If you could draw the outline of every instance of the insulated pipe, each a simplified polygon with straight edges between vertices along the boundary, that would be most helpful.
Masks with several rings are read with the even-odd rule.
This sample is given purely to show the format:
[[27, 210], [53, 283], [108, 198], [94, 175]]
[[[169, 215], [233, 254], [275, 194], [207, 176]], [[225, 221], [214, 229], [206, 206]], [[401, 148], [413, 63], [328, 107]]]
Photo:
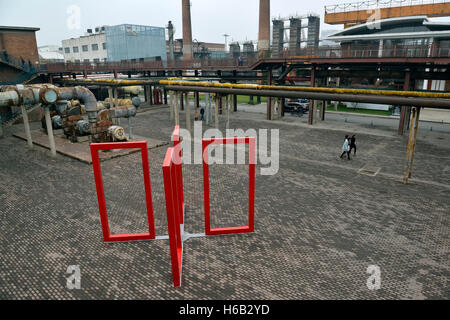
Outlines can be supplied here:
[[88, 89], [83, 87], [77, 86], [78, 87], [67, 88], [45, 89], [48, 90], [54, 90], [57, 95], [57, 100], [79, 100], [85, 105], [85, 109], [88, 116], [89, 121], [91, 125], [91, 131], [93, 126], [97, 121], [97, 101], [93, 93]]
[[[164, 87], [168, 90], [183, 91], [229, 93], [241, 94], [246, 91], [246, 95], [257, 96], [266, 96], [286, 98], [309, 98], [319, 100], [338, 101], [361, 102], [366, 102], [378, 104], [395, 104], [407, 106], [413, 106], [446, 109], [450, 109], [449, 101], [443, 100], [426, 100], [426, 98], [435, 99], [450, 99], [450, 93], [430, 92], [404, 91], [377, 90], [332, 88], [310, 87], [280, 86], [273, 86], [248, 84], [215, 83], [207, 82], [161, 80], [156, 82]], [[149, 82], [135, 80], [130, 81], [125, 80], [118, 82], [122, 85], [141, 84]], [[91, 81], [91, 84], [98, 84], [109, 83], [115, 80], [105, 80], [99, 81]], [[413, 100], [423, 102], [423, 105], [413, 102]], [[360, 99], [354, 100], [356, 95], [360, 96]], [[282, 94], [274, 92], [279, 90]], [[407, 99], [409, 98], [421, 98], [419, 99]], [[189, 90], [184, 89], [185, 85]], [[220, 89], [229, 89], [224, 91]], [[371, 96], [375, 97], [372, 100]]]
[[353, 94], [342, 94], [315, 92], [306, 92], [261, 90], [239, 89], [218, 88], [204, 87], [171, 86], [170, 86], [166, 89], [177, 91], [188, 91], [209, 92], [225, 94], [247, 95], [284, 98], [304, 98], [314, 100], [341, 101], [356, 102], [364, 102], [378, 104], [387, 104], [409, 106], [434, 108], [443, 109], [450, 109], [450, 99], [437, 99], [414, 98], [406, 97], [384, 96]]
[[172, 87], [173, 86], [186, 86], [223, 88], [234, 89], [252, 89], [256, 91], [267, 90], [306, 92], [323, 93], [346, 94], [355, 94], [385, 96], [415, 97], [420, 98], [437, 98], [450, 99], [450, 93], [430, 92], [406, 91], [375, 90], [365, 89], [353, 89], [335, 88], [313, 87], [282, 86], [247, 84], [218, 83], [206, 82], [184, 81], [178, 81], [160, 80], [160, 84]]

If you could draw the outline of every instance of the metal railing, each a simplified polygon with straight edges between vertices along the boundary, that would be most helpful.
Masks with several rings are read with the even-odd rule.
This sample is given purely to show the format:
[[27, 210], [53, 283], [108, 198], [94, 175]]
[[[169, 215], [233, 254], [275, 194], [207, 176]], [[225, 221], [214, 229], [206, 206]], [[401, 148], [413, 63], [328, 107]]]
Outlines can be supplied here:
[[41, 71], [51, 73], [85, 72], [125, 72], [161, 70], [200, 69], [234, 68], [233, 67], [246, 69], [258, 60], [255, 58], [244, 58], [240, 65], [237, 58], [235, 59], [198, 59], [186, 61], [180, 60], [158, 61], [126, 62], [101, 62], [97, 63], [93, 62], [86, 62], [74, 63], [70, 62], [64, 63], [50, 63], [41, 65]]
[[40, 67], [38, 66], [34, 66], [30, 61], [26, 61], [22, 58], [17, 57], [13, 56], [6, 51], [0, 51], [0, 61], [8, 64], [13, 66], [18, 69], [20, 69], [28, 73], [32, 73], [33, 74], [40, 71]]
[[[187, 61], [181, 60], [157, 61], [125, 62], [107, 62], [93, 63], [89, 62], [73, 63], [55, 63], [41, 64], [40, 71], [56, 74], [57, 73], [78, 73], [82, 72], [95, 73], [126, 72], [160, 71], [169, 70], [225, 70], [230, 69], [237, 70], [241, 69], [245, 71], [252, 67], [258, 61], [258, 57], [243, 57], [240, 64], [237, 59], [196, 59]], [[268, 50], [265, 55], [260, 53], [260, 57], [268, 59], [285, 59], [292, 58], [315, 59], [319, 58], [328, 59], [344, 59], [387, 58], [450, 58], [450, 47], [446, 46], [441, 48], [433, 44], [431, 45], [397, 45], [381, 49], [371, 46], [328, 47], [310, 48], [301, 48], [281, 51], [277, 56], [273, 54], [274, 50]]]
[[357, 58], [365, 59], [363, 58], [450, 58], [450, 47], [444, 47], [440, 48], [433, 45], [426, 45], [422, 46], [412, 45], [398, 45], [400, 46], [389, 47], [381, 49], [367, 46], [353, 46], [346, 48], [337, 47], [315, 48], [303, 48], [287, 50], [283, 51], [278, 57], [271, 57], [274, 58], [289, 58], [296, 57], [308, 59], [309, 58], [340, 58], [342, 59]]
[[369, 0], [357, 2], [332, 5], [325, 6], [325, 13], [328, 14], [348, 12], [357, 11], [377, 9], [397, 7], [403, 7], [417, 5], [437, 4], [442, 3], [446, 3], [450, 0]]

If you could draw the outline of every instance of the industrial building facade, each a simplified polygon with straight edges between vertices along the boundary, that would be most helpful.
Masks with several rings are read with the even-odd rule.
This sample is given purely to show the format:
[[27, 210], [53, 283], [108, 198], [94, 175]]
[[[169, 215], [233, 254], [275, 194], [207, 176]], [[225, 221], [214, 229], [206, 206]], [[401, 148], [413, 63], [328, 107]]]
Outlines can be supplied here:
[[150, 58], [167, 60], [165, 33], [165, 28], [138, 25], [125, 24], [114, 26], [105, 26], [100, 28], [96, 28], [96, 34], [89, 30], [87, 34], [78, 38], [74, 38], [62, 41], [63, 52], [65, 61], [77, 63], [82, 62], [118, 62], [126, 60], [134, 60]]
[[[341, 57], [358, 58], [385, 58], [406, 57], [411, 58], [442, 57], [450, 57], [450, 24], [441, 22], [432, 22], [425, 16], [408, 17], [390, 18], [358, 25], [346, 29], [330, 36], [326, 39], [340, 42], [340, 52], [335, 53]], [[450, 81], [440, 80], [433, 80], [431, 81], [423, 81], [423, 85], [417, 87], [426, 90], [450, 90]]]

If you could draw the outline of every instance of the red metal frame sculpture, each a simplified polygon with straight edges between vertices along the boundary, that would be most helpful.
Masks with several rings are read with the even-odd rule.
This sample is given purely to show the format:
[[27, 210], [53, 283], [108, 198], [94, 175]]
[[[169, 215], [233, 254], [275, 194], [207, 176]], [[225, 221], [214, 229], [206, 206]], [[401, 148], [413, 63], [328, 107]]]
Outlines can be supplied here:
[[[236, 137], [234, 138], [220, 138], [204, 139], [202, 144], [203, 148], [203, 173], [204, 179], [205, 223], [205, 232], [207, 236], [212, 235], [237, 234], [238, 233], [250, 233], [254, 232], [254, 211], [255, 189], [255, 168], [256, 160], [255, 151], [256, 153], [255, 144], [255, 137], [243, 137], [245, 138]], [[211, 145], [219, 145], [221, 144], [249, 144], [249, 211], [248, 213], [249, 225], [241, 227], [234, 227], [211, 229], [210, 218], [210, 197], [209, 174], [208, 147]]]
[[185, 206], [184, 197], [183, 184], [182, 161], [182, 154], [180, 130], [180, 126], [175, 126], [174, 133], [173, 131], [172, 137], [174, 149], [174, 162], [176, 170], [177, 178], [178, 184], [179, 182], [180, 187], [178, 195], [179, 199], [178, 200], [178, 204], [180, 207], [178, 211], [182, 213], [180, 217], [180, 224], [184, 224], [184, 218]]
[[184, 213], [181, 209], [180, 194], [183, 188], [178, 176], [179, 169], [176, 168], [181, 165], [181, 163], [177, 164], [174, 162], [175, 154], [175, 148], [168, 148], [163, 165], [164, 186], [166, 203], [166, 209], [168, 225], [171, 258], [173, 281], [173, 283], [176, 287], [181, 285], [182, 269], [183, 243], [181, 227]]
[[[151, 240], [155, 239], [155, 230], [151, 188], [150, 177], [147, 142], [143, 141], [144, 142], [132, 142], [110, 143], [94, 143], [90, 145], [91, 150], [92, 160], [97, 193], [100, 215], [104, 241], [109, 242], [134, 241], [139, 240]], [[146, 201], [147, 214], [149, 231], [150, 232], [146, 233], [111, 235], [108, 220], [103, 184], [99, 154], [99, 150], [113, 150], [115, 149], [141, 149]]]
[[[173, 135], [174, 147], [168, 149], [162, 166], [168, 226], [173, 282], [175, 287], [181, 286], [182, 274], [183, 242], [190, 238], [214, 235], [248, 233], [254, 232], [255, 173], [256, 155], [255, 138], [251, 137], [203, 139], [203, 164], [205, 207], [205, 234], [190, 234], [184, 232], [184, 222], [185, 206], [184, 201], [181, 153], [180, 128], [176, 125]], [[167, 236], [155, 237], [154, 217], [153, 212], [147, 142], [138, 142], [110, 143], [91, 144], [91, 152], [99, 206], [104, 242], [113, 242], [143, 240], [167, 239]], [[112, 150], [115, 149], [141, 149], [149, 231], [149, 233], [111, 235], [109, 227], [99, 155], [99, 150]], [[221, 145], [224, 144], [249, 144], [249, 211], [248, 216], [249, 226], [211, 229], [210, 222], [210, 200], [208, 147], [212, 145]]]

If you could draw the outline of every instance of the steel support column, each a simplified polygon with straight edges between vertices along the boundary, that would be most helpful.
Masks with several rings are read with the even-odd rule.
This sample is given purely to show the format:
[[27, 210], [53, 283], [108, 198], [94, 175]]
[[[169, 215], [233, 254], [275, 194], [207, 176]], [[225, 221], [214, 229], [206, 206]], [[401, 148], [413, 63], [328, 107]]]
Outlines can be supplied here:
[[[269, 97], [267, 99], [267, 120], [272, 120], [272, 99], [273, 98]], [[272, 85], [272, 70], [270, 69], [269, 68], [268, 73], [267, 84], [270, 85]]]
[[[403, 135], [408, 127], [409, 119], [410, 108], [406, 107], [407, 106], [402, 106], [401, 109], [400, 119], [399, 120], [398, 135]], [[411, 74], [410, 70], [405, 73], [405, 77], [403, 89], [405, 91], [409, 91], [410, 87]]]
[[[309, 125], [313, 125], [314, 121], [314, 115], [315, 117], [314, 111], [315, 113], [314, 104], [315, 106], [314, 100], [311, 100], [310, 103], [310, 108], [308, 116], [308, 123]], [[311, 69], [311, 87], [315, 87], [315, 66], [313, 65]]]
[[411, 124], [409, 134], [408, 145], [406, 157], [406, 162], [404, 167], [403, 182], [407, 183], [412, 176], [413, 165], [416, 145], [420, 114], [420, 107], [412, 108], [411, 115]]

